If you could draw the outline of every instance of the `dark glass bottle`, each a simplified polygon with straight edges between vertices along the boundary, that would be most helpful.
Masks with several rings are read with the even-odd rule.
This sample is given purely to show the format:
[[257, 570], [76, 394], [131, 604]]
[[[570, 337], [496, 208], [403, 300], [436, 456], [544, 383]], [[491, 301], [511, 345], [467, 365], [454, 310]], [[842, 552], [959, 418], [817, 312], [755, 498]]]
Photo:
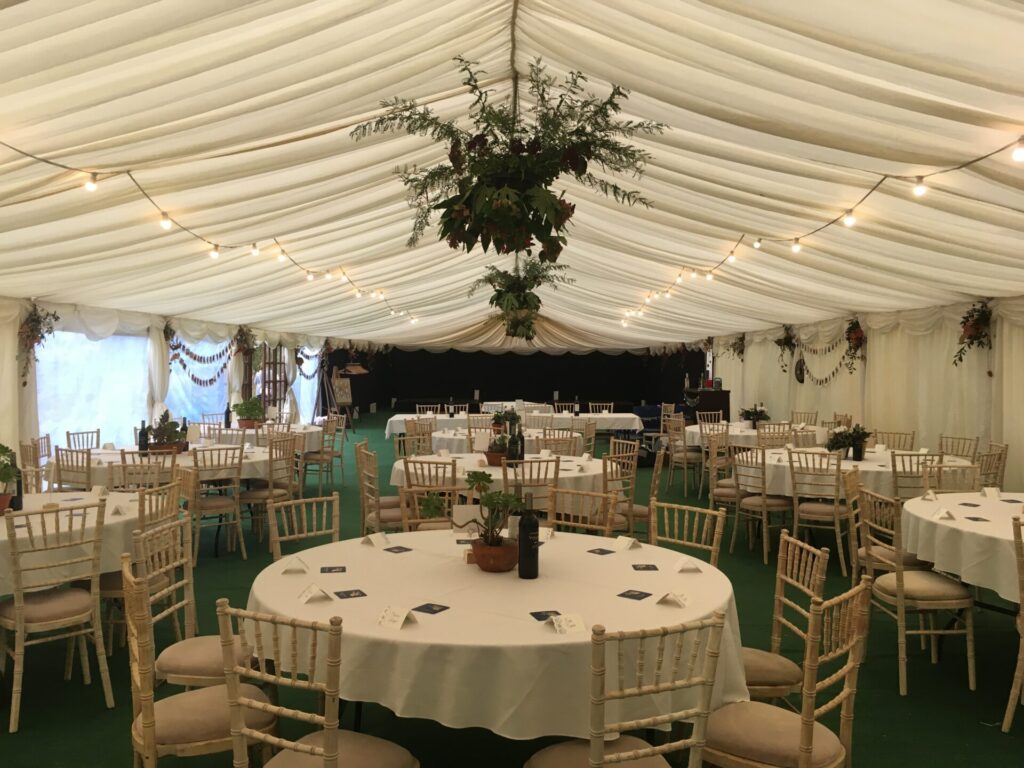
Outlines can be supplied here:
[[519, 453], [519, 445], [514, 426], [510, 426], [510, 431], [507, 442], [506, 455], [507, 459], [511, 461], [517, 461], [523, 458]]
[[519, 526], [519, 552], [518, 573], [520, 579], [537, 579], [539, 574], [539, 521], [532, 508], [532, 495], [527, 493], [526, 507], [521, 515]]
[[180, 431], [184, 432], [187, 431], [188, 426], [187, 421], [187, 417], [182, 416], [180, 424]]
[[227, 404], [224, 414], [224, 428], [231, 428], [231, 410], [230, 403]]
[[517, 451], [521, 459], [525, 459], [526, 454], [525, 447], [525, 437], [523, 433], [522, 425], [521, 423], [517, 425], [517, 435], [516, 437], [518, 445]]
[[574, 405], [573, 410], [574, 416], [580, 416], [580, 409], [579, 398], [577, 394], [574, 398]]
[[138, 449], [140, 452], [147, 451], [149, 446], [148, 431], [145, 420], [142, 420], [138, 436]]
[[16, 490], [10, 501], [9, 506], [12, 511], [20, 511], [23, 507], [23, 482], [22, 475], [17, 465], [17, 459], [16, 455], [12, 455], [12, 466], [15, 472], [16, 480]]

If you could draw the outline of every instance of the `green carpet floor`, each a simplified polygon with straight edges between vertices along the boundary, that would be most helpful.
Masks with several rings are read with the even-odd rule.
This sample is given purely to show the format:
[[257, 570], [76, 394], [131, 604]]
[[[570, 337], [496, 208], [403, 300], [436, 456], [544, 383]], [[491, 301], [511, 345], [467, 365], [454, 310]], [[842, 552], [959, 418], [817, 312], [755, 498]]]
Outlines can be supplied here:
[[[861, 670], [854, 731], [854, 765], [864, 768], [919, 766], [1024, 766], [1024, 711], [1019, 711], [1014, 730], [1008, 736], [999, 730], [1016, 655], [1017, 635], [1010, 616], [979, 610], [976, 621], [978, 691], [968, 691], [964, 642], [957, 637], [946, 644], [940, 664], [934, 666], [916, 644], [910, 650], [908, 697], [898, 696], [895, 627], [892, 621], [876, 612], [873, 616], [867, 658]], [[10, 704], [10, 674], [0, 684], [0, 768], [57, 767], [129, 767], [131, 706], [127, 651], [117, 647], [109, 662], [117, 707], [106, 710], [93, 660], [93, 685], [83, 686], [79, 672], [71, 682], [63, 682], [63, 643], [28, 648], [20, 729], [15, 735], [5, 731]], [[481, 729], [452, 730], [430, 721], [403, 719], [378, 706], [365, 707], [363, 731], [401, 743], [417, 757], [424, 768], [519, 768], [532, 753], [554, 739], [525, 742], [506, 740]], [[271, 562], [269, 554], [250, 537], [248, 562], [233, 554], [212, 555], [212, 535], [207, 534], [195, 574], [201, 633], [215, 633], [214, 601], [227, 596], [235, 605], [245, 605], [253, 577]], [[734, 585], [744, 644], [758, 647], [768, 647], [774, 567], [762, 565], [760, 551], [738, 545], [734, 555], [724, 551], [719, 565]], [[352, 447], [346, 446], [346, 483], [341, 487], [344, 538], [356, 535], [359, 518]], [[368, 437], [381, 462], [381, 476], [385, 483], [390, 473], [391, 448], [382, 435], [387, 413], [363, 417], [355, 439]], [[162, 766], [230, 766], [230, 754], [185, 759], [163, 758]], [[837, 560], [832, 559], [827, 595], [836, 594], [848, 583], [840, 575]], [[650, 470], [641, 470], [637, 500], [646, 501]], [[676, 485], [661, 495], [668, 500], [684, 501], [677, 478]], [[166, 628], [158, 632], [158, 646], [169, 641]], [[352, 726], [351, 710], [343, 717], [343, 726]], [[296, 735], [296, 729], [287, 726], [283, 735]], [[834, 547], [832, 541], [819, 541], [819, 545]], [[174, 692], [165, 685], [159, 695]]]

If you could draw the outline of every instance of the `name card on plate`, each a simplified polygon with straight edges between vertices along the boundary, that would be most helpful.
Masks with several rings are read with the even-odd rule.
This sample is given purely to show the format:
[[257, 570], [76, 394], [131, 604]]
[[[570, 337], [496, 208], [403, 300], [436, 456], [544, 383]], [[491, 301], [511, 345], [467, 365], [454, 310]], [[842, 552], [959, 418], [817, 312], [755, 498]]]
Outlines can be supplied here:
[[982, 498], [995, 499], [1000, 499], [1001, 492], [999, 487], [983, 487], [981, 492]]
[[407, 623], [416, 623], [415, 617], [408, 608], [401, 608], [387, 605], [378, 617], [377, 624], [389, 629], [400, 630]]
[[102, 485], [94, 485], [92, 488], [92, 493], [96, 494], [99, 498], [103, 498], [107, 496], [108, 492], [106, 487]]
[[282, 571], [283, 574], [303, 574], [308, 572], [308, 566], [302, 558], [296, 555], [290, 557], [285, 560], [285, 566]]
[[566, 634], [581, 633], [586, 631], [586, 626], [582, 616], [578, 614], [562, 614], [550, 616], [544, 623], [550, 624], [554, 629], [557, 634]]
[[952, 513], [949, 509], [942, 507], [933, 515], [933, 519], [942, 520], [951, 520], [956, 519]]
[[688, 573], [701, 572], [702, 570], [700, 562], [692, 558], [684, 556], [676, 562], [674, 567], [677, 573]]
[[937, 501], [937, 496], [934, 490], [929, 490], [924, 494], [923, 499], [927, 501]]
[[329, 601], [333, 600], [330, 594], [316, 584], [309, 584], [298, 596], [299, 601], [304, 604], [316, 602]]
[[619, 535], [613, 543], [613, 549], [617, 551], [625, 551], [631, 549], [641, 548], [641, 544], [635, 538], [621, 535]]
[[685, 608], [687, 603], [686, 597], [684, 594], [673, 592], [668, 592], [661, 596], [657, 601], [658, 604], [671, 605], [682, 608]]
[[927, 448], [920, 448], [917, 453], [923, 454], [927, 454], [930, 450]]
[[588, 462], [592, 460], [592, 455], [589, 453], [584, 453], [581, 458], [582, 461]]
[[125, 512], [120, 505], [114, 505], [111, 511], [111, 516], [124, 516]]
[[555, 537], [555, 529], [551, 527], [544, 526], [540, 526], [538, 532], [539, 537], [539, 541], [549, 541]]
[[386, 533], [382, 532], [377, 532], [364, 536], [360, 543], [367, 545], [370, 545], [381, 548], [388, 546], [390, 542]]

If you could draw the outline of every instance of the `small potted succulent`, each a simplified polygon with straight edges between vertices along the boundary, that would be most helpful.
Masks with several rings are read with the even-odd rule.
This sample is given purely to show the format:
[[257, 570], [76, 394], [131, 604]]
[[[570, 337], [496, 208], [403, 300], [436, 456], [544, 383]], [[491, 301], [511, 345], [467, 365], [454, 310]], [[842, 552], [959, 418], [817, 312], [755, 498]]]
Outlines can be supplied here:
[[523, 509], [523, 503], [517, 496], [501, 491], [490, 491], [483, 494], [481, 500], [482, 513], [477, 524], [479, 528], [479, 537], [473, 540], [471, 545], [476, 563], [481, 570], [488, 572], [504, 572], [512, 570], [518, 562], [518, 544], [505, 540], [502, 534], [510, 513]]
[[438, 493], [429, 493], [419, 500], [418, 507], [419, 518], [438, 518], [444, 516], [446, 506], [443, 498]]
[[489, 443], [485, 453], [488, 466], [501, 466], [502, 462], [502, 458], [506, 456], [508, 445], [508, 436], [504, 434], [496, 434]]
[[156, 424], [147, 427], [151, 449], [180, 453], [188, 451], [187, 433], [181, 429], [179, 422], [171, 420], [169, 411], [165, 409]]
[[237, 417], [239, 427], [245, 429], [253, 429], [263, 423], [265, 417], [263, 405], [259, 397], [253, 397], [236, 404], [232, 408]]
[[16, 456], [13, 450], [6, 445], [0, 444], [0, 516], [10, 505], [13, 488], [18, 475], [18, 471], [16, 463]]

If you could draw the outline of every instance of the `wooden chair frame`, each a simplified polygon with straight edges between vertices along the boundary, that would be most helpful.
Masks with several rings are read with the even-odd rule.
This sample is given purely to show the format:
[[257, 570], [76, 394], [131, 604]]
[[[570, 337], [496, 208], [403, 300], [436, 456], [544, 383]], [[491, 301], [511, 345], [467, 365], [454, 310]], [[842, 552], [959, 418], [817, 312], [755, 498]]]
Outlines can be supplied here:
[[[857, 572], [857, 554], [856, 519], [843, 500], [842, 467], [838, 454], [815, 451], [789, 450], [788, 454], [794, 513], [793, 536], [799, 539], [801, 526], [808, 529], [831, 530], [835, 536], [841, 572], [845, 578], [848, 574], [846, 556], [844, 550], [848, 549], [851, 571]], [[827, 513], [819, 509], [822, 503], [830, 507]], [[846, 542], [844, 546], [844, 523]]]
[[97, 450], [101, 449], [100, 428], [95, 430], [77, 431], [66, 431], [66, 448], [76, 450], [92, 449]]
[[649, 502], [651, 518], [654, 522], [654, 535], [652, 543], [661, 546], [670, 545], [674, 548], [707, 552], [711, 566], [717, 567], [725, 527], [726, 513], [724, 509], [710, 509], [659, 501], [655, 496]]
[[1019, 705], [1024, 705], [1024, 537], [1022, 537], [1022, 517], [1014, 517], [1012, 521], [1014, 546], [1017, 568], [1019, 591], [1021, 598], [1016, 621], [1016, 626], [1019, 636], [1019, 643], [1018, 654], [1014, 673], [1011, 684], [1009, 697], [1001, 728], [1004, 733], [1008, 733], [1011, 728], [1016, 710]]
[[282, 558], [281, 543], [330, 536], [330, 542], [340, 541], [341, 514], [340, 495], [336, 492], [330, 496], [277, 501], [273, 499], [269, 500], [267, 505], [269, 524], [271, 552], [274, 562]]
[[606, 537], [612, 536], [615, 525], [615, 515], [613, 511], [616, 498], [615, 493], [604, 493], [563, 488], [552, 486], [549, 492], [548, 523], [556, 530], [590, 533]]
[[767, 566], [769, 553], [771, 549], [771, 527], [786, 528], [785, 522], [773, 523], [771, 517], [776, 514], [788, 515], [792, 513], [792, 498], [767, 494], [765, 448], [756, 447], [738, 451], [733, 454], [733, 474], [741, 495], [736, 508], [737, 514], [730, 544], [730, 553], [734, 551], [736, 538], [741, 518], [746, 518], [749, 547], [753, 548], [753, 526], [760, 524], [762, 531], [763, 562]]

